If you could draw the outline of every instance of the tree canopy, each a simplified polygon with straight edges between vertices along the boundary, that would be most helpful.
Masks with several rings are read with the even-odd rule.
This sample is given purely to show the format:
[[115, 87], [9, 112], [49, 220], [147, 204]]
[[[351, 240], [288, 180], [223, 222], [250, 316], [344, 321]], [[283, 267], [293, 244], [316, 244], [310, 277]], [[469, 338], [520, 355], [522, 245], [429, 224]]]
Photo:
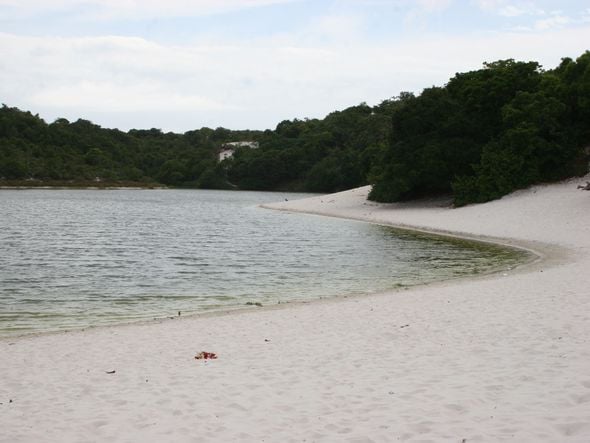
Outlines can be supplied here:
[[585, 173], [589, 164], [582, 148], [590, 144], [588, 110], [590, 79], [590, 51], [575, 60], [564, 59], [559, 67], [551, 71], [543, 71], [537, 63], [509, 60], [487, 63], [479, 70], [455, 75], [444, 87], [426, 89], [419, 97], [406, 97], [393, 116], [392, 138], [379, 164], [374, 165], [371, 180], [373, 186], [370, 198], [380, 201], [397, 201], [425, 195], [453, 192], [456, 205], [490, 200], [535, 183], [554, 180]]
[[187, 132], [183, 134], [165, 133], [158, 129], [121, 131], [103, 128], [88, 121], [80, 119], [72, 123], [65, 119], [59, 119], [49, 125], [36, 115], [3, 105], [0, 111], [0, 177], [10, 180], [71, 181], [86, 181], [98, 179], [105, 181], [129, 181], [139, 183], [158, 183], [171, 186], [210, 187], [229, 187], [217, 162], [217, 152], [220, 145], [235, 138], [256, 138], [261, 131], [230, 131], [224, 128], [211, 129], [207, 128]]

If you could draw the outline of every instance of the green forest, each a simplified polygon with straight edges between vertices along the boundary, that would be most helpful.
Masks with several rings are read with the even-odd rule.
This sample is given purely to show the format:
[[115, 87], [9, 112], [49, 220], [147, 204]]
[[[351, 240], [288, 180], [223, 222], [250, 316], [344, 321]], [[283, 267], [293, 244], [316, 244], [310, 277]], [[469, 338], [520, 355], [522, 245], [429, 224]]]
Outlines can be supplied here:
[[[5, 105], [0, 109], [0, 185], [43, 185], [82, 186], [92, 184], [184, 187], [188, 188], [333, 192], [369, 184], [373, 186], [370, 197], [374, 201], [391, 202], [442, 194], [453, 195], [456, 206], [488, 201], [536, 183], [553, 181], [587, 173], [590, 142], [590, 54], [588, 50], [575, 60], [566, 57], [555, 69], [545, 70], [538, 63], [504, 60], [484, 64], [480, 70], [456, 74], [446, 85], [427, 88], [420, 95], [404, 92], [375, 106], [364, 103], [327, 115], [324, 119], [283, 120], [272, 130], [260, 131], [201, 128], [180, 134], [163, 132], [158, 129], [122, 131], [104, 128], [83, 119], [72, 122], [62, 118], [48, 124], [37, 115]], [[258, 149], [237, 148], [233, 156], [220, 162], [217, 158], [224, 143], [251, 140], [260, 144]]]

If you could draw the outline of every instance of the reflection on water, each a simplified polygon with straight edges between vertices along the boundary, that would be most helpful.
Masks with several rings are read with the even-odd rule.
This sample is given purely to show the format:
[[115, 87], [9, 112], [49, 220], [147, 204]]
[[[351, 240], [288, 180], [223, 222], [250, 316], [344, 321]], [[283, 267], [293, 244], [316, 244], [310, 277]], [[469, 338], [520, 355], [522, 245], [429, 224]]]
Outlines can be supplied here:
[[287, 198], [294, 199], [299, 195], [249, 192], [160, 190], [43, 190], [9, 191], [0, 191], [0, 334], [51, 330], [121, 322], [186, 313], [242, 307], [249, 301], [266, 304], [340, 295], [376, 292], [392, 288], [511, 267], [523, 260], [523, 253], [498, 247], [396, 231], [385, 227], [329, 218], [277, 212], [258, 208], [258, 204]]

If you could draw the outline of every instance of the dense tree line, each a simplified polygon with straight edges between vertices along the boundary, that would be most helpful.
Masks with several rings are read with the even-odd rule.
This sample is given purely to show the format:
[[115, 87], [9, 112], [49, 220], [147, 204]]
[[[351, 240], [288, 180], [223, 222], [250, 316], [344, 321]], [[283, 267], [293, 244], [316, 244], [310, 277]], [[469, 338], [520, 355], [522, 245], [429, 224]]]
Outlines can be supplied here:
[[106, 129], [82, 119], [72, 123], [63, 118], [48, 124], [36, 115], [5, 106], [0, 109], [0, 176], [4, 181], [25, 180], [47, 182], [83, 182], [97, 180], [110, 183], [121, 181], [138, 183], [163, 184], [172, 186], [209, 187], [228, 187], [223, 171], [217, 160], [218, 149], [222, 144], [235, 138], [255, 138], [260, 131], [232, 131], [222, 128], [213, 129], [207, 128], [187, 132], [183, 134], [165, 133], [158, 129], [121, 131], [114, 129]]
[[575, 60], [565, 58], [556, 69], [544, 72], [536, 62], [518, 62], [508, 60], [485, 64], [483, 69], [455, 75], [444, 87], [427, 88], [419, 97], [408, 95], [401, 97], [392, 117], [392, 137], [388, 148], [372, 170], [371, 182], [374, 184], [370, 198], [380, 201], [395, 201], [414, 198], [419, 196], [453, 192], [456, 205], [492, 200], [534, 183], [556, 180], [585, 173], [588, 168], [588, 158], [584, 148], [590, 145], [590, 51]]
[[[182, 134], [164, 133], [158, 129], [121, 131], [103, 128], [83, 119], [72, 123], [62, 118], [48, 124], [39, 117], [5, 105], [0, 110], [0, 177], [5, 180], [54, 181], [84, 182], [98, 178], [104, 182], [129, 181], [140, 183], [159, 183], [171, 186], [209, 188], [263, 190], [295, 190], [317, 192], [326, 192], [345, 189], [365, 184], [370, 169], [377, 156], [387, 145], [390, 135], [392, 102], [386, 101], [374, 107], [363, 104], [330, 114], [325, 119], [282, 121], [275, 130], [259, 131], [233, 131], [223, 128], [212, 129], [203, 128]], [[245, 140], [259, 142], [260, 149], [238, 148], [231, 159], [218, 163], [218, 153], [224, 143]]]
[[[483, 69], [454, 75], [445, 86], [427, 88], [418, 96], [406, 92], [372, 107], [363, 103], [318, 119], [283, 121], [272, 131], [235, 131], [205, 128], [180, 134], [164, 133], [158, 129], [122, 131], [102, 128], [84, 119], [71, 123], [62, 118], [49, 125], [37, 116], [4, 105], [0, 112], [0, 176], [5, 180], [85, 180], [128, 181], [186, 187], [332, 192], [371, 183], [373, 187], [370, 198], [380, 201], [396, 201], [434, 194], [453, 193], [456, 204], [487, 201], [531, 184], [586, 173], [588, 165], [587, 147], [590, 143], [590, 51], [575, 60], [565, 58], [556, 69], [544, 71], [538, 63], [507, 60], [484, 64]], [[242, 140], [258, 141], [260, 149], [238, 148], [232, 158], [218, 162], [217, 155], [223, 143]]]
[[284, 121], [278, 124], [274, 131], [265, 131], [260, 138], [260, 150], [239, 150], [226, 165], [228, 179], [243, 189], [277, 189], [298, 190], [314, 192], [330, 192], [352, 188], [366, 184], [370, 169], [382, 151], [386, 148], [390, 138], [392, 109], [396, 104], [386, 100], [380, 105], [373, 107], [363, 104], [332, 113], [322, 119]]

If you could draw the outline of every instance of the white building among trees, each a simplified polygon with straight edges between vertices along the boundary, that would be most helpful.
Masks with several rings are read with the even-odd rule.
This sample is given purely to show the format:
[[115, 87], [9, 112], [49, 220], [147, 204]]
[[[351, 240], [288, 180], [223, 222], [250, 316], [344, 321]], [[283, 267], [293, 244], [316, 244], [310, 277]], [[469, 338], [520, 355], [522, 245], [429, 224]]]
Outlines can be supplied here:
[[236, 149], [241, 148], [257, 149], [259, 147], [259, 143], [254, 141], [239, 141], [235, 142], [228, 142], [223, 144], [219, 153], [219, 157], [218, 158], [220, 162], [228, 158], [232, 157]]

